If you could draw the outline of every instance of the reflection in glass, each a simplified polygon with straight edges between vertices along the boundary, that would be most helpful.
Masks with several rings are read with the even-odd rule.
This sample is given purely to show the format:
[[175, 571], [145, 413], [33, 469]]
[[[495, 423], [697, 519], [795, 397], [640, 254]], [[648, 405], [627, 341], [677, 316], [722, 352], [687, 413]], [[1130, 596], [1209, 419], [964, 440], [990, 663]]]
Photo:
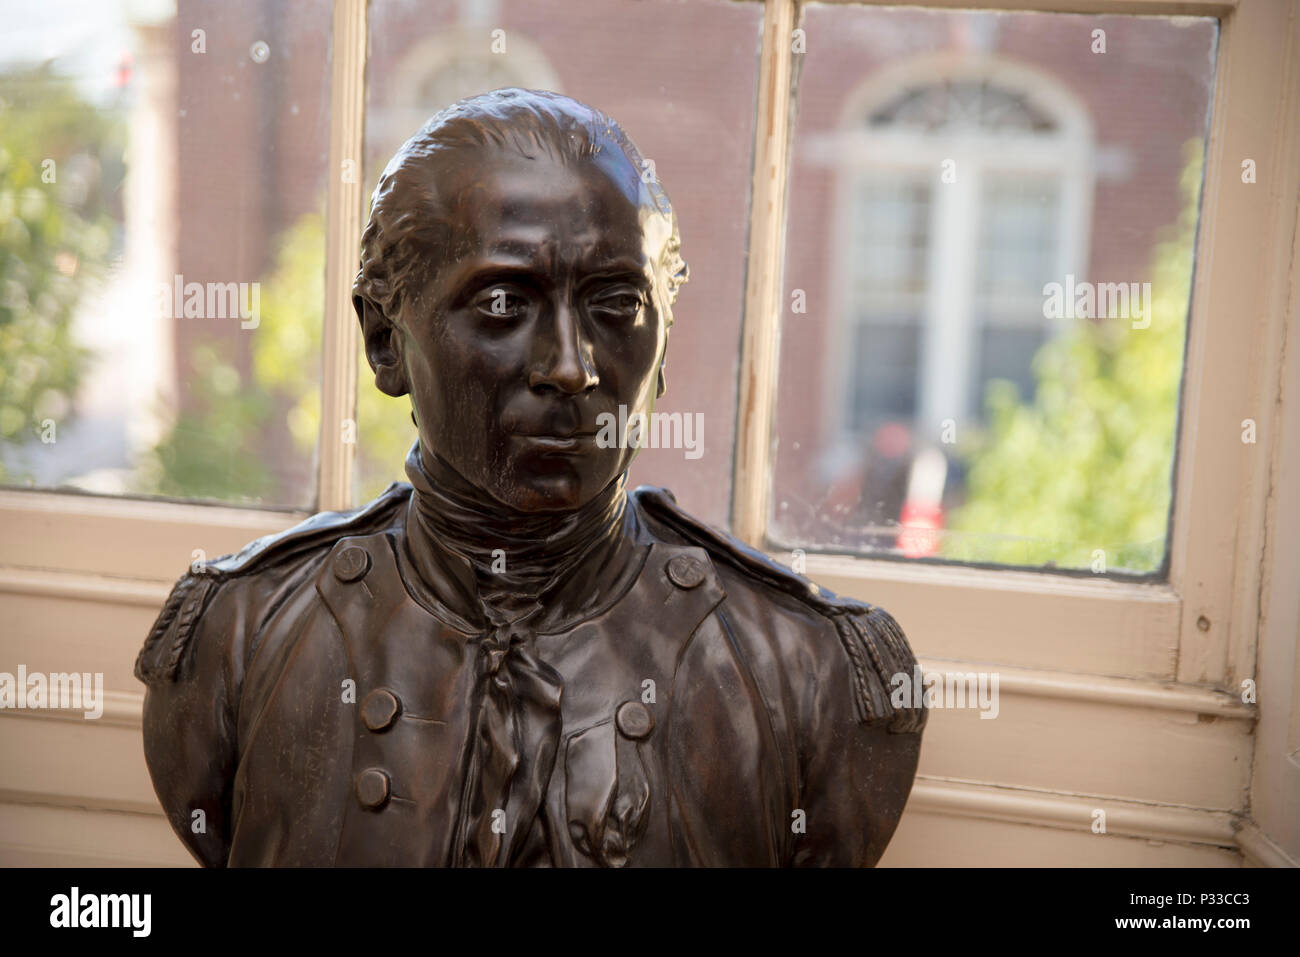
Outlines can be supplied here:
[[[949, 12], [812, 5], [806, 8], [793, 147], [785, 264], [786, 302], [804, 304], [784, 315], [769, 537], [775, 547], [1142, 574], [1159, 572], [1164, 561], [1200, 164], [1212, 86], [1217, 22], [1206, 19]], [[1095, 52], [1095, 29], [1106, 31], [1107, 52]]]
[[151, 495], [306, 508], [314, 503], [315, 426], [309, 410], [318, 388], [320, 270], [299, 268], [303, 243], [324, 243], [319, 229], [304, 241], [300, 227], [323, 210], [329, 115], [329, 1], [310, 0], [284, 5], [254, 0], [114, 4], [50, 0], [0, 5], [0, 255], [0, 484], [132, 495]]

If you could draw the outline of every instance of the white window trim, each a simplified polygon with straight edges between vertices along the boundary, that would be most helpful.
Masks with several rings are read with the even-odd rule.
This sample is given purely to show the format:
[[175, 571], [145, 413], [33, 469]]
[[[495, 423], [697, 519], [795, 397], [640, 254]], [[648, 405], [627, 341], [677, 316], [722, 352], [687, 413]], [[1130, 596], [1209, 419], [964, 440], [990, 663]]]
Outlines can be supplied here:
[[332, 66], [329, 183], [327, 206], [325, 295], [322, 370], [321, 429], [318, 450], [318, 509], [341, 510], [352, 505], [356, 402], [358, 378], [356, 357], [360, 344], [359, 328], [351, 301], [364, 215], [364, 122], [367, 45], [367, 0], [335, 0], [332, 31]]
[[[1275, 69], [1292, 39], [1285, 5], [1127, 0], [1076, 3], [1039, 0], [1004, 5], [1018, 9], [1117, 14], [1197, 14], [1220, 17], [1221, 26], [1202, 212], [1192, 299], [1168, 581], [1159, 585], [1097, 580], [1048, 573], [989, 570], [810, 554], [807, 574], [840, 591], [890, 606], [918, 639], [921, 653], [977, 661], [1004, 661], [1063, 671], [1109, 674], [1227, 688], [1251, 671], [1266, 470], [1224, 453], [1224, 437], [1239, 436], [1241, 419], [1251, 417], [1266, 431], [1274, 414], [1262, 385], [1277, 378], [1276, 354], [1290, 253], [1290, 209], [1276, 192], [1289, 174], [1284, 118], [1297, 93], [1278, 84]], [[767, 37], [760, 69], [760, 131], [755, 169], [733, 506], [733, 528], [742, 539], [762, 546], [769, 512], [771, 431], [781, 314], [782, 226], [789, 157], [792, 58], [788, 46]], [[794, 0], [771, 0], [766, 30], [787, 37], [797, 21]], [[1275, 185], [1242, 186], [1238, 177], [1242, 156], [1273, 172]], [[1240, 317], [1252, 317], [1259, 327], [1244, 335]], [[974, 626], [953, 633], [953, 617]], [[932, 4], [968, 8], [968, 2]]]

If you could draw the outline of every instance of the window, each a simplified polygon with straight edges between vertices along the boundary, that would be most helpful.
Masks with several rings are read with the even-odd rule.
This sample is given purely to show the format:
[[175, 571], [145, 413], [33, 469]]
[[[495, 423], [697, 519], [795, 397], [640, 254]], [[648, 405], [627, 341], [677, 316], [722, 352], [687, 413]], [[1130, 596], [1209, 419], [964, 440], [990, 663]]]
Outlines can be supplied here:
[[241, 12], [225, 4], [193, 0], [175, 5], [50, 3], [15, 9], [0, 50], [0, 198], [6, 239], [0, 269], [5, 294], [0, 321], [0, 484], [303, 508], [315, 504], [314, 460], [318, 427], [320, 332], [303, 314], [322, 295], [319, 273], [302, 273], [303, 259], [321, 262], [330, 97], [328, 58], [331, 3], [321, 0]]
[[[795, 93], [780, 382], [823, 382], [823, 389], [783, 389], [777, 400], [767, 539], [780, 549], [1087, 570], [1090, 574], [1163, 575], [1200, 175], [1213, 81], [1216, 23], [1211, 19], [1102, 18], [1110, 49], [1094, 53], [1093, 18], [1058, 14], [933, 11], [809, 5], [803, 21], [807, 44]], [[1110, 475], [1126, 475], [1123, 495], [1115, 495]]]
[[[1023, 396], [1033, 396], [1032, 359], [1050, 332], [1042, 314], [1041, 287], [1067, 271], [1087, 224], [1066, 216], [1064, 182], [1081, 194], [1090, 194], [1091, 133], [1084, 112], [1047, 76], [1032, 76], [997, 59], [978, 60], [962, 68], [928, 57], [907, 57], [848, 98], [847, 118], [838, 134], [809, 144], [835, 163], [844, 221], [837, 230], [837, 275], [830, 290], [842, 319], [827, 337], [827, 412], [832, 421], [820, 468], [832, 483], [862, 467], [861, 446], [874, 451], [865, 482], [862, 541], [875, 550], [899, 550], [910, 557], [937, 553], [936, 542], [899, 530], [914, 459], [903, 450], [932, 423], [946, 419], [983, 426], [983, 395], [994, 378], [1014, 382]], [[935, 441], [924, 451], [932, 481], [949, 481], [949, 464]], [[1007, 171], [1005, 156], [1018, 157], [1024, 170]], [[834, 544], [848, 544], [839, 530], [830, 533]]]

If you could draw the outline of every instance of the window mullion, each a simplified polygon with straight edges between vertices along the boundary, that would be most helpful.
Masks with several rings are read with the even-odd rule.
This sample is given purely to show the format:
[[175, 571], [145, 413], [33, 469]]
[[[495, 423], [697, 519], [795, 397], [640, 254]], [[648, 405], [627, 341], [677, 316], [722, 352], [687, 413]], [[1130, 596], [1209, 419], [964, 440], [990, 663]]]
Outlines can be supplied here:
[[356, 439], [355, 411], [356, 407], [358, 328], [351, 304], [351, 288], [356, 269], [363, 211], [362, 175], [367, 37], [366, 0], [335, 0], [333, 11], [331, 109], [325, 277], [326, 284], [322, 357], [321, 420], [317, 482], [317, 506], [323, 510], [347, 509], [352, 503], [352, 468]]
[[764, 13], [751, 196], [747, 270], [740, 364], [740, 378], [732, 516], [733, 532], [742, 540], [761, 546], [768, 512], [768, 475], [780, 332], [782, 253], [790, 128], [794, 30], [797, 14], [795, 0], [767, 0]]

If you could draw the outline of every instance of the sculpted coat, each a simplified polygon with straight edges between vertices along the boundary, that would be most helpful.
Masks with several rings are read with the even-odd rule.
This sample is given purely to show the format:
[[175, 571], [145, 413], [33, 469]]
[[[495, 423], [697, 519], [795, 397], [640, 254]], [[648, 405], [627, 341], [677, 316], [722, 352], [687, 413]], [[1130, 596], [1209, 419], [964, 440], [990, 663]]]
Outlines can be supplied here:
[[[890, 705], [889, 675], [911, 672], [915, 662], [898, 628], [883, 610], [836, 598], [684, 515], [663, 490], [644, 488], [629, 497], [628, 516], [639, 546], [610, 605], [532, 639], [532, 648], [510, 648], [508, 635], [480, 629], [431, 596], [404, 555], [413, 489], [402, 483], [353, 516], [323, 515], [182, 578], [140, 656], [137, 674], [150, 684], [144, 729], [152, 769], [172, 825], [206, 865], [870, 865], [883, 853], [906, 799], [919, 751], [924, 712]], [[489, 748], [475, 747], [475, 725], [499, 693], [518, 709], [519, 739], [511, 783], [483, 802], [471, 766]], [[207, 815], [204, 834], [190, 828], [196, 808]], [[474, 839], [486, 828], [488, 854]]]

